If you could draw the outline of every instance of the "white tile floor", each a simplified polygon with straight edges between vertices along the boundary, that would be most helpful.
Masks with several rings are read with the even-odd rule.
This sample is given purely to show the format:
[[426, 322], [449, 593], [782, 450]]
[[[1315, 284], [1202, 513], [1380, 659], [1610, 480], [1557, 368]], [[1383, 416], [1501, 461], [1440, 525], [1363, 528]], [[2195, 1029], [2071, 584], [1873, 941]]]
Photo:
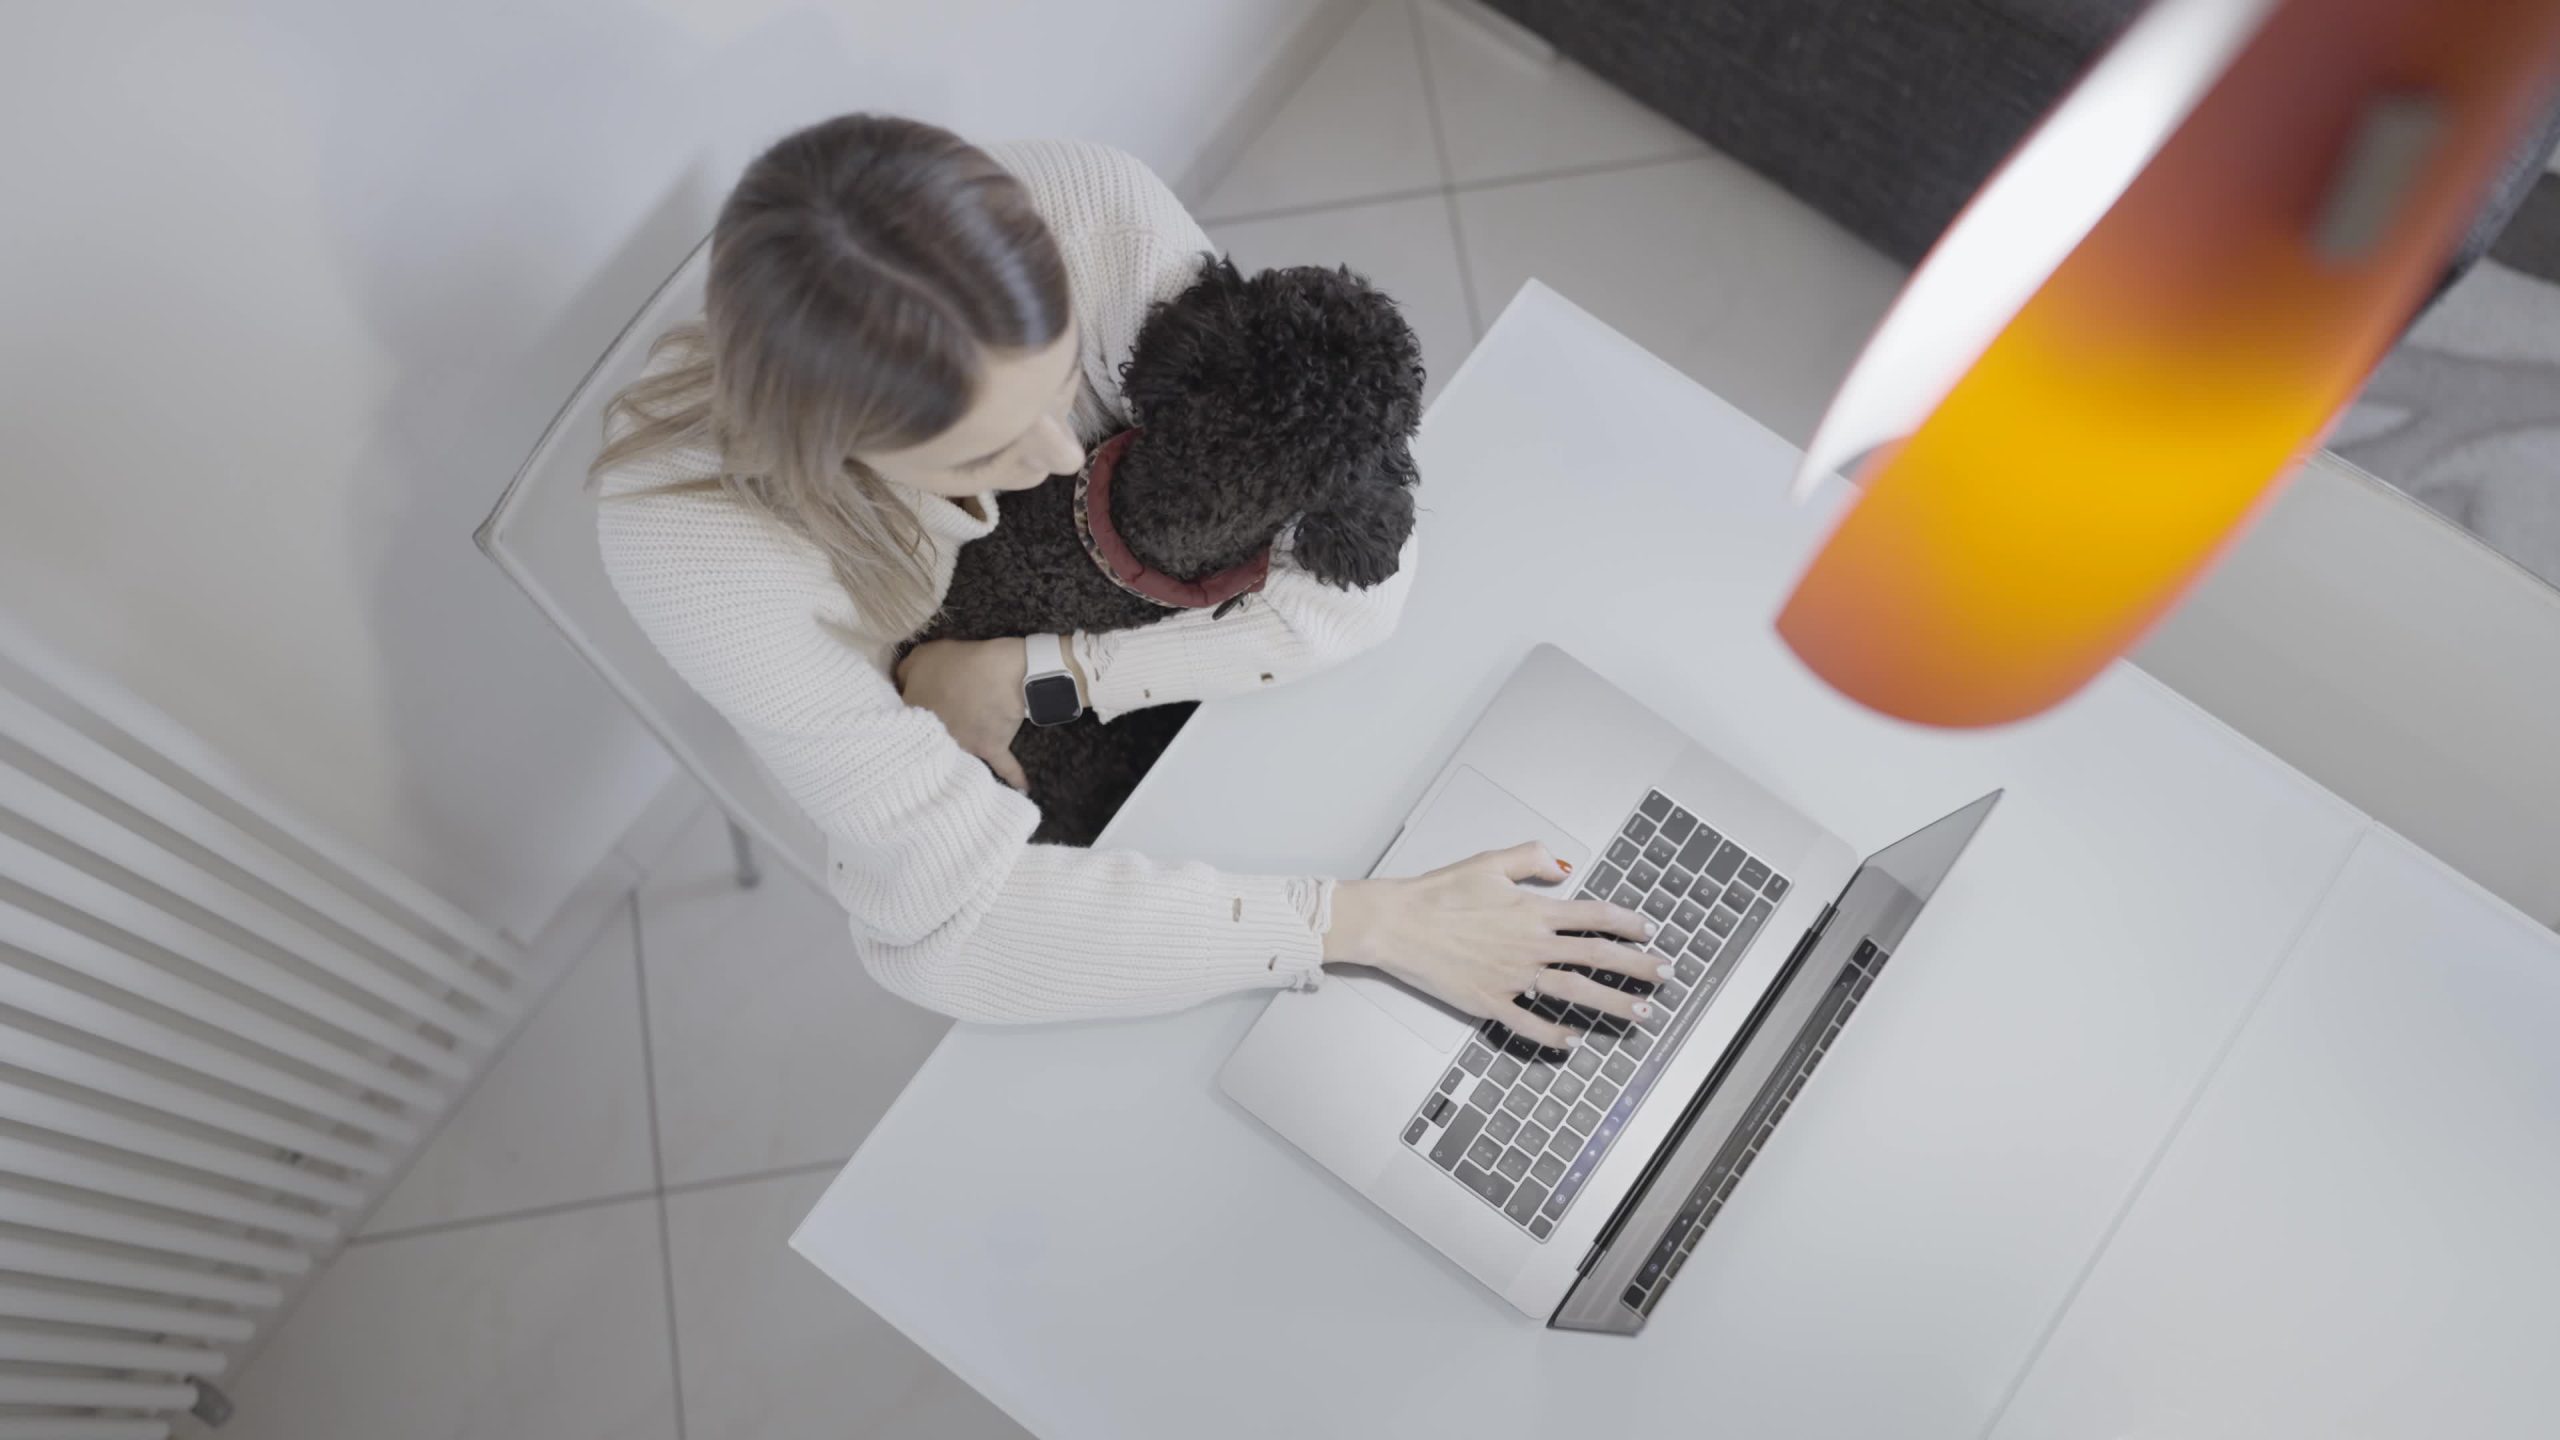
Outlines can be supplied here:
[[[959, 1440], [1022, 1433], [982, 1399], [787, 1250], [783, 1239], [934, 1043], [942, 1023], [878, 991], [850, 958], [831, 902], [779, 872], [753, 893], [733, 887], [723, 828], [707, 808], [628, 846], [640, 886], [356, 1243], [239, 1379], [232, 1434], [267, 1440], [582, 1440], [587, 1437], [777, 1440], [851, 1436]], [[1572, 67], [1517, 51], [1430, 0], [1374, 0], [1197, 210], [1242, 264], [1349, 263], [1403, 300], [1437, 386], [1524, 280], [1539, 277], [1799, 441], [1900, 279], [1894, 267], [1780, 192]]]

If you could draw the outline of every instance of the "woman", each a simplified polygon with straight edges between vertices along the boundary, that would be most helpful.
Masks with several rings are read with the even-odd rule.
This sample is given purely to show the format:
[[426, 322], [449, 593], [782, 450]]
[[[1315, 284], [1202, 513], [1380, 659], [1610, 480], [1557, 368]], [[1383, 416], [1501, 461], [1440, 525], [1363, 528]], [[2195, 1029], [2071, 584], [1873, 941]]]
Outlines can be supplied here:
[[749, 167], [717, 219], [704, 320], [665, 336], [646, 373], [614, 401], [596, 470], [603, 555], [621, 598], [680, 674], [728, 718], [829, 842], [830, 879], [866, 966], [890, 990], [961, 1019], [1016, 1021], [1165, 1010], [1243, 988], [1314, 985], [1326, 963], [1367, 964], [1549, 1045], [1576, 1034], [1512, 1004], [1531, 988], [1600, 1011], [1633, 1016], [1644, 1002], [1554, 964], [1656, 976], [1658, 961], [1587, 931], [1641, 939], [1644, 918], [1610, 905], [1537, 896], [1514, 882], [1559, 882], [1564, 869], [1535, 845], [1492, 853], [1415, 880], [1355, 881], [1223, 874], [1209, 867], [1027, 843], [1037, 818], [1008, 747], [1024, 717], [1027, 655], [1072, 675], [1079, 700], [1106, 719], [1145, 705], [1215, 697], [1310, 673], [1376, 643], [1391, 630], [1413, 567], [1368, 592], [1322, 587], [1278, 555], [1266, 590], [1231, 615], [1187, 611], [1131, 633], [919, 646], [892, 675], [892, 655], [940, 605], [958, 548], [999, 523], [998, 496], [1079, 468], [1086, 444], [1120, 427], [1118, 373], [1150, 304], [1184, 288], [1210, 242], [1166, 188], [1135, 159], [1095, 146], [1037, 142], [982, 151], [933, 126], [852, 115], [788, 136]]

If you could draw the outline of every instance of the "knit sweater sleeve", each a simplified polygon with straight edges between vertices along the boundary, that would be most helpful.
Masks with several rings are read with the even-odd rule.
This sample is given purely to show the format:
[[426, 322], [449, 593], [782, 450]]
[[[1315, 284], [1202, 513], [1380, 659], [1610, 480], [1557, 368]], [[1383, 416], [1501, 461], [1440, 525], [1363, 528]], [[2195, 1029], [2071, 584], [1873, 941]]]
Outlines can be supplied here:
[[826, 836], [831, 892], [849, 913], [856, 953], [883, 986], [928, 1008], [969, 1020], [1005, 1022], [1160, 1012], [1240, 989], [1315, 982], [1332, 885], [1312, 879], [1231, 875], [1206, 866], [1028, 844], [1037, 812], [958, 746], [934, 714], [902, 703], [883, 663], [840, 633], [849, 603], [814, 549], [716, 493], [619, 494], [600, 503], [599, 534], [608, 573], [625, 604], [674, 669], [736, 728], [769, 773]]
[[[1104, 719], [1151, 705], [1225, 697], [1316, 673], [1376, 645], [1393, 632], [1418, 565], [1418, 543], [1408, 540], [1395, 576], [1370, 589], [1340, 589], [1315, 581], [1279, 545], [1265, 590], [1222, 619], [1209, 612], [1183, 612], [1137, 629], [1073, 637], [1077, 661], [1087, 676], [1089, 705]], [[1033, 141], [991, 145], [988, 152], [1023, 181], [1057, 236], [1077, 297], [1087, 383], [1118, 423], [1120, 376], [1151, 306], [1186, 289], [1215, 245], [1170, 190], [1142, 161], [1110, 147], [1079, 142]]]

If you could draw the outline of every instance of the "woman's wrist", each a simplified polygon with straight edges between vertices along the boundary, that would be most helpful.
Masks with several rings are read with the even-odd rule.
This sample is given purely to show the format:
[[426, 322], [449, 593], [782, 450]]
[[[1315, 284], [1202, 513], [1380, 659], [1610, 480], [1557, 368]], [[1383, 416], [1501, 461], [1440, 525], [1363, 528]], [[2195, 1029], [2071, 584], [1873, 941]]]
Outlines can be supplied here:
[[1380, 939], [1388, 908], [1387, 897], [1393, 881], [1367, 880], [1337, 881], [1332, 896], [1330, 921], [1322, 938], [1322, 958], [1325, 963], [1375, 965], [1383, 949]]

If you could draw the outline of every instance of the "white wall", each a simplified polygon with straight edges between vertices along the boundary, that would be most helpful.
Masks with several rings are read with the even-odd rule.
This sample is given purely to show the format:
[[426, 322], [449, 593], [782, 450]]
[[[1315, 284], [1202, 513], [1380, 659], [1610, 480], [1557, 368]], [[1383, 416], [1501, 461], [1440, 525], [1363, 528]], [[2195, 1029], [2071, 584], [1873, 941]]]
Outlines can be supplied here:
[[1180, 177], [1321, 0], [407, 0], [157, 0], [101, 5], [38, 0], [0, 11], [0, 488], [0, 606], [196, 729], [277, 794], [491, 922], [530, 935], [668, 775], [657, 749], [468, 540], [559, 402], [636, 306], [706, 230], [726, 180], [764, 143], [802, 122], [856, 108], [906, 111], [985, 138], [1053, 133], [1114, 141]]

